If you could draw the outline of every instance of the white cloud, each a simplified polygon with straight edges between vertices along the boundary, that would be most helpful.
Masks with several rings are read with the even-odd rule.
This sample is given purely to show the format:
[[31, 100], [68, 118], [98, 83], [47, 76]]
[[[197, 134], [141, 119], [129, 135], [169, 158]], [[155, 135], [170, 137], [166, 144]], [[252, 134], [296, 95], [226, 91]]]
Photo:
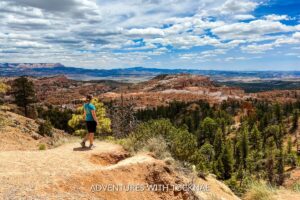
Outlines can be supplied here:
[[239, 39], [252, 38], [262, 36], [267, 34], [276, 33], [280, 33], [294, 31], [296, 27], [284, 25], [280, 22], [276, 21], [260, 20], [255, 20], [248, 23], [239, 23], [227, 24], [223, 26], [212, 29], [212, 32], [217, 35], [223, 39]]
[[262, 44], [257, 44], [255, 43], [250, 45], [244, 46], [241, 47], [242, 50], [249, 53], [262, 53], [268, 50], [271, 50], [275, 48], [275, 47], [279, 47], [283, 45], [296, 45], [300, 44], [300, 32], [295, 32], [291, 37], [287, 36], [283, 36], [280, 38], [278, 38], [274, 41], [270, 43]]
[[248, 14], [241, 14], [239, 15], [235, 15], [233, 18], [237, 20], [249, 20], [254, 19], [256, 18], [252, 15]]
[[267, 20], [274, 21], [289, 20], [292, 19], [287, 15], [278, 15], [272, 14], [270, 15], [265, 16], [263, 17]]
[[273, 49], [274, 45], [273, 43], [267, 44], [255, 44], [255, 43], [250, 45], [244, 46], [242, 46], [241, 49], [246, 52], [249, 53], [254, 53], [254, 54], [258, 53], [262, 53], [268, 50], [269, 50]]
[[156, 28], [149, 27], [151, 28], [139, 29], [131, 29], [127, 31], [127, 35], [132, 36], [140, 37], [147, 36], [164, 36], [164, 31], [160, 29]]
[[[53, 0], [49, 1], [43, 0], [1, 0], [0, 5], [0, 52], [3, 60], [10, 61], [45, 61], [58, 62], [63, 61], [67, 63], [90, 66], [106, 66], [141, 65], [148, 62], [155, 57], [172, 57], [173, 53], [177, 51], [184, 52], [181, 56], [182, 61], [191, 58], [200, 62], [218, 58], [218, 56], [223, 56], [232, 61], [235, 56], [229, 55], [231, 51], [243, 49], [243, 52], [264, 52], [285, 45], [299, 45], [299, 37], [300, 25], [286, 25], [285, 21], [293, 18], [286, 15], [269, 15], [261, 17], [255, 16], [253, 11], [261, 4], [259, 0], [187, 0], [183, 1], [177, 0], [66, 0]], [[175, 64], [177, 58], [173, 57]], [[236, 56], [240, 58], [244, 56]]]
[[236, 14], [247, 13], [254, 10], [258, 5], [258, 3], [252, 1], [244, 0], [226, 0], [224, 4], [215, 10], [218, 11], [219, 11], [220, 14], [225, 15], [232, 14]]
[[49, 48], [52, 46], [43, 44], [37, 42], [29, 41], [18, 41], [20, 42], [16, 42], [15, 46], [19, 48]]

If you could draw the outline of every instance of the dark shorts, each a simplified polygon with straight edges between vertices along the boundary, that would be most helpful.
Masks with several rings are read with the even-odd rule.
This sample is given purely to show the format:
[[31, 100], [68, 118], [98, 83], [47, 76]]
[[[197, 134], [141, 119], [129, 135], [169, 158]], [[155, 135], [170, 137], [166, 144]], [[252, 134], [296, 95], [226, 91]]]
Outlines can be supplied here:
[[95, 133], [96, 132], [96, 128], [97, 124], [95, 121], [86, 121], [86, 126], [89, 133]]

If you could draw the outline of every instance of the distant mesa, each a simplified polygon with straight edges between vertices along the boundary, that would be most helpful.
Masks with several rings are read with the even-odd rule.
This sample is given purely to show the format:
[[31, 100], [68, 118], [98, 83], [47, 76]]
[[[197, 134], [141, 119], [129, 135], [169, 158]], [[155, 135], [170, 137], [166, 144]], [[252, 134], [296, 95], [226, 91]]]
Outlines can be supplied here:
[[0, 67], [8, 67], [12, 68], [29, 69], [46, 68], [51, 68], [64, 67], [64, 65], [60, 63], [0, 63]]
[[26, 69], [31, 69], [46, 68], [52, 68], [63, 67], [65, 66], [60, 63], [19, 63], [14, 67]]

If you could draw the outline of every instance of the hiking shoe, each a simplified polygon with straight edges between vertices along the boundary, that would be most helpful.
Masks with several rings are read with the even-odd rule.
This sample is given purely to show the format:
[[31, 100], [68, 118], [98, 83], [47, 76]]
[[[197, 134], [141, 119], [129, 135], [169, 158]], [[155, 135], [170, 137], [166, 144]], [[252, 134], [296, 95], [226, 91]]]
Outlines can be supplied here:
[[90, 144], [89, 147], [91, 149], [95, 148], [96, 146], [92, 144]]
[[87, 147], [85, 146], [85, 142], [83, 141], [80, 143], [82, 148], [83, 148]]

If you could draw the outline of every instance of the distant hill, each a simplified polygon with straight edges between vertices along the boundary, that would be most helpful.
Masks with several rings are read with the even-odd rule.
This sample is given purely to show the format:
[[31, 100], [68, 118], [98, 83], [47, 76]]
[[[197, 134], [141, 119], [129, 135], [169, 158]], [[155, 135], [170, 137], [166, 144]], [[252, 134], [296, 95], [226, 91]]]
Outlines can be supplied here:
[[58, 75], [65, 75], [71, 79], [82, 80], [89, 80], [110, 79], [114, 80], [135, 81], [140, 81], [147, 80], [154, 77], [158, 75], [167, 74], [180, 74], [184, 73], [210, 76], [213, 79], [226, 81], [227, 78], [240, 78], [245, 80], [262, 79], [283, 79], [300, 78], [300, 71], [230, 71], [208, 70], [179, 69], [164, 69], [152, 68], [136, 67], [130, 68], [108, 69], [90, 69], [64, 66], [63, 64], [57, 63], [0, 63], [0, 76], [5, 77], [19, 76], [23, 75], [39, 77], [44, 77]]

